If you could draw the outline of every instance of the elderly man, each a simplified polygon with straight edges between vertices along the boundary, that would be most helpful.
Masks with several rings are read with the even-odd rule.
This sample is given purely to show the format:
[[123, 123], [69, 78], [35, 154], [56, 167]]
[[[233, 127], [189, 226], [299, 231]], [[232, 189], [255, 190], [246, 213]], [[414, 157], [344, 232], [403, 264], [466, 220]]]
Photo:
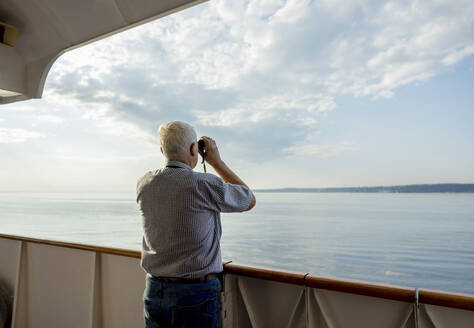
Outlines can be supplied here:
[[162, 125], [159, 129], [161, 151], [167, 160], [164, 168], [145, 174], [139, 181], [137, 187], [137, 201], [142, 214], [143, 233], [141, 266], [147, 272], [144, 296], [144, 310], [146, 327], [221, 327], [221, 307], [220, 298], [221, 286], [219, 275], [223, 270], [221, 257], [220, 240], [222, 231], [220, 217], [220, 212], [239, 212], [251, 210], [256, 202], [255, 197], [248, 187], [224, 162], [221, 158], [215, 141], [208, 137], [201, 137], [205, 144], [205, 152], [201, 154], [207, 163], [212, 166], [219, 176], [193, 171], [198, 161], [199, 148], [196, 134], [193, 127], [183, 122], [172, 122]]

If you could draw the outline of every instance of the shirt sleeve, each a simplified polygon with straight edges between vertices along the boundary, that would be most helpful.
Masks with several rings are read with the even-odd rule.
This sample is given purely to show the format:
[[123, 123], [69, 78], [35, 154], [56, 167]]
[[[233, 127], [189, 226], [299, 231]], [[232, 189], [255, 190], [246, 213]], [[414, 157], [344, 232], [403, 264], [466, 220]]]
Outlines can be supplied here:
[[210, 205], [217, 211], [226, 213], [235, 212], [241, 212], [248, 209], [252, 200], [252, 192], [247, 186], [226, 183], [220, 178], [214, 176], [214, 178], [207, 180], [206, 184]]

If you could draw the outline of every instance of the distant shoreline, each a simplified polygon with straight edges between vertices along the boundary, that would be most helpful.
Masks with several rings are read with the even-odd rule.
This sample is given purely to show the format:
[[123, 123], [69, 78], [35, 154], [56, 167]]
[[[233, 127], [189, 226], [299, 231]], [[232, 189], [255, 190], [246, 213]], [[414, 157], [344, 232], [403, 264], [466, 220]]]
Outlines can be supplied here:
[[[360, 187], [341, 187], [319, 188], [285, 188], [251, 189], [256, 192], [267, 193], [474, 193], [474, 184], [450, 183], [446, 183], [444, 184], [418, 184], [406, 185], [384, 186], [378, 186], [370, 187], [366, 186]], [[23, 190], [0, 190], [0, 193], [4, 194], [8, 193], [15, 194], [23, 194], [27, 193], [38, 194], [60, 194], [64, 193], [79, 194], [134, 194], [134, 191], [84, 191], [80, 190], [74, 191], [59, 191], [61, 190], [51, 191]]]
[[266, 189], [257, 189], [253, 191], [257, 192], [278, 193], [335, 193], [339, 192], [354, 193], [474, 193], [474, 184], [464, 184], [448, 183], [446, 184], [418, 184], [408, 185], [386, 186], [364, 187], [343, 187], [321, 188], [288, 188]]

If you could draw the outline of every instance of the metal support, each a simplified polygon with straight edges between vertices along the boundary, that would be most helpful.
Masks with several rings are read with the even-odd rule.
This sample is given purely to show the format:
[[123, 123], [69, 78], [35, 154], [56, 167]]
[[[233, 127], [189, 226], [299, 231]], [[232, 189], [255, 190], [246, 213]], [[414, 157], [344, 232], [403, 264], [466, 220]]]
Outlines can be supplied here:
[[306, 280], [307, 276], [311, 273], [306, 273], [303, 278], [303, 285], [305, 285]]
[[419, 326], [419, 289], [417, 288], [415, 288], [415, 299], [414, 310], [414, 314], [415, 328], [418, 328]]
[[22, 255], [23, 257], [23, 250], [26, 246], [24, 241], [20, 241], [17, 255], [18, 257], [16, 274], [16, 278], [14, 288], [14, 295], [12, 311], [12, 316], [11, 327], [17, 327], [17, 319], [18, 308], [20, 296], [19, 292], [20, 290], [20, 281], [22, 273], [22, 267], [21, 265], [23, 260]]

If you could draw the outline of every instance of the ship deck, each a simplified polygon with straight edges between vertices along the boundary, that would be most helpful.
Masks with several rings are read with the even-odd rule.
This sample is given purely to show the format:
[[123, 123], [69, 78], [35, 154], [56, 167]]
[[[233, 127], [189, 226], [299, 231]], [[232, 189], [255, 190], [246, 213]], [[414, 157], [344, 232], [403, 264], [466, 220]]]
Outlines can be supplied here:
[[[247, 266], [227, 261], [224, 265], [224, 280], [225, 290], [222, 296], [223, 312], [223, 327], [399, 327], [474, 327], [474, 295], [453, 293], [397, 286], [293, 272]], [[0, 234], [0, 281], [12, 297], [12, 327], [144, 327], [142, 297], [145, 274], [139, 264], [141, 254], [137, 251]]]

